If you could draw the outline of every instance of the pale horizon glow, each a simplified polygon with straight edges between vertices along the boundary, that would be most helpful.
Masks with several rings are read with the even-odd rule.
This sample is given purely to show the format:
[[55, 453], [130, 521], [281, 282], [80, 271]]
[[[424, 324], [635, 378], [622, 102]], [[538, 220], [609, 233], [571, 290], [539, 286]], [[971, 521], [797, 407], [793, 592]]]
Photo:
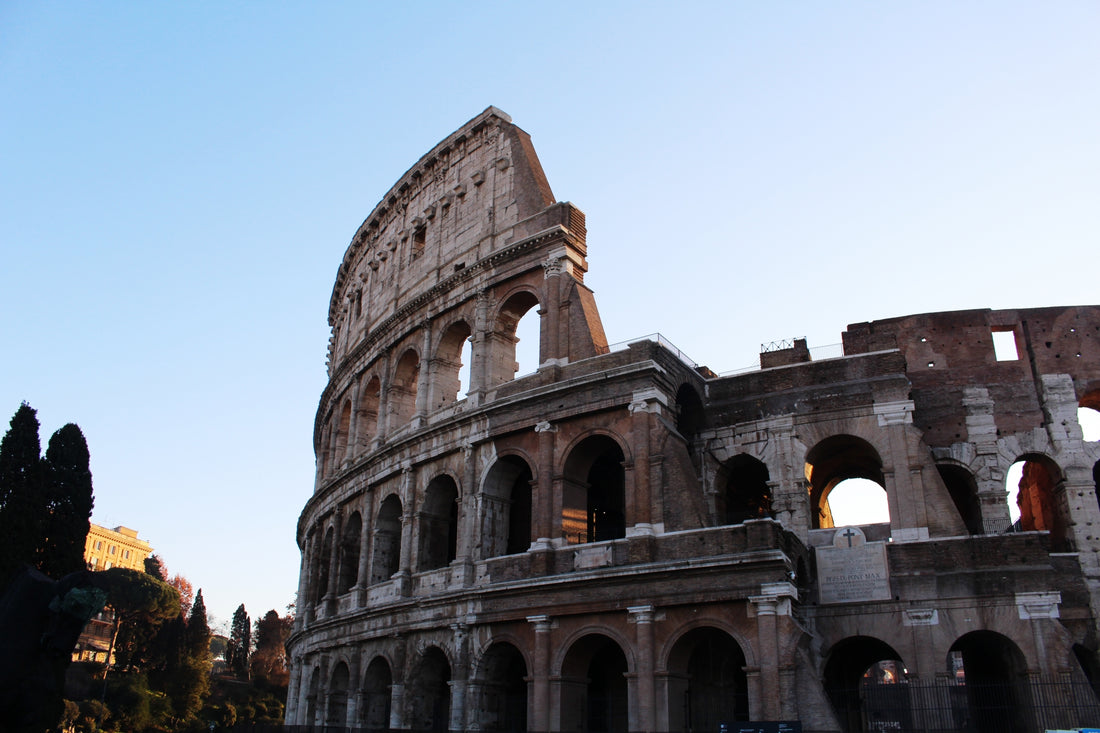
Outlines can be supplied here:
[[[298, 583], [297, 517], [314, 490], [314, 414], [327, 379], [328, 306], [340, 261], [356, 229], [395, 182], [438, 142], [492, 104], [529, 133], [557, 201], [571, 201], [587, 216], [587, 287], [592, 288], [610, 344], [658, 332], [693, 360], [721, 373], [757, 364], [759, 344], [805, 336], [811, 348], [837, 343], [849, 323], [946, 310], [1088, 304], [1099, 300], [1091, 269], [1100, 223], [1100, 43], [1100, 5], [1094, 2], [957, 4], [851, 2], [836, 4], [558, 2], [552, 7], [513, 3], [96, 3], [14, 0], [0, 4], [0, 411], [6, 424], [24, 399], [38, 411], [43, 441], [66, 421], [80, 424], [91, 450], [96, 524], [134, 527], [167, 565], [202, 590], [211, 616], [225, 624], [241, 602], [253, 618], [292, 602]], [[537, 367], [537, 358], [521, 354], [521, 375]], [[520, 352], [539, 339], [521, 335]]]

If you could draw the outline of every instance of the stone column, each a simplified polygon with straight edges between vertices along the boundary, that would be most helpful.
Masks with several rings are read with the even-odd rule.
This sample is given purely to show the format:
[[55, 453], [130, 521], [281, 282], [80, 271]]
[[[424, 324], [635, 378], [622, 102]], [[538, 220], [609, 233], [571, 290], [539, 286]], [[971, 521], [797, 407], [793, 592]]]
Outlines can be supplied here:
[[469, 378], [470, 382], [467, 392], [467, 398], [471, 407], [480, 405], [484, 399], [484, 393], [488, 388], [490, 367], [491, 361], [489, 351], [489, 346], [492, 342], [486, 337], [491, 328], [491, 316], [489, 310], [489, 297], [485, 290], [480, 290], [477, 294], [475, 308], [474, 324], [471, 337], [471, 365]]
[[472, 584], [473, 580], [473, 544], [476, 538], [480, 536], [479, 527], [479, 516], [476, 503], [477, 464], [475, 447], [471, 444], [467, 444], [464, 449], [464, 460], [463, 483], [459, 488], [458, 526], [456, 558], [452, 565], [452, 583], [460, 586]]
[[287, 701], [284, 713], [284, 724], [288, 726], [297, 724], [296, 717], [298, 709], [298, 698], [301, 687], [301, 677], [302, 669], [299, 657], [287, 657], [287, 664], [289, 675], [289, 680], [287, 694]]
[[345, 450], [345, 455], [340, 457], [341, 461], [346, 464], [351, 462], [355, 458], [356, 450], [358, 444], [357, 429], [357, 419], [359, 408], [359, 398], [360, 386], [358, 378], [352, 383], [351, 394], [351, 409], [349, 419], [348, 433]]
[[540, 363], [552, 360], [556, 363], [563, 363], [568, 360], [558, 358], [568, 356], [563, 342], [561, 322], [562, 318], [562, 288], [563, 260], [559, 252], [555, 252], [543, 263], [544, 273], [544, 290], [545, 302], [540, 310], [540, 315], [545, 314], [540, 342]]
[[295, 618], [294, 624], [294, 628], [298, 630], [304, 629], [307, 625], [308, 609], [308, 605], [306, 601], [308, 589], [308, 584], [309, 566], [308, 562], [311, 543], [308, 536], [302, 540], [301, 551], [300, 572], [297, 596], [299, 611]]
[[334, 609], [338, 586], [338, 575], [340, 562], [342, 531], [342, 510], [337, 508], [333, 517], [333, 543], [329, 560], [329, 582], [326, 591], [326, 611], [330, 612]]
[[347, 694], [346, 712], [344, 725], [349, 728], [357, 728], [362, 694], [360, 682], [361, 653], [358, 651], [350, 656], [349, 671], [349, 687]]
[[985, 387], [964, 388], [962, 403], [966, 413], [965, 422], [969, 441], [974, 447], [976, 454], [973, 464], [984, 533], [1001, 533], [1011, 524], [1006, 498], [1005, 471], [1001, 468], [997, 440], [997, 431], [994, 416], [994, 403]]
[[[913, 401], [876, 403], [873, 407], [879, 426], [885, 428], [889, 443], [889, 460], [883, 462], [892, 468], [883, 472], [887, 483], [888, 501], [892, 529], [908, 529], [927, 528], [923, 496], [918, 494], [911, 481], [909, 456], [905, 432], [906, 426], [912, 423]], [[908, 498], [902, 502], [901, 497]]]
[[392, 356], [387, 350], [382, 360], [385, 365], [380, 374], [377, 431], [373, 448], [383, 443], [392, 430], [389, 424], [390, 407], [389, 392], [392, 377], [392, 372], [395, 366], [392, 362]]
[[626, 531], [629, 536], [654, 534], [652, 519], [652, 497], [650, 477], [650, 454], [649, 449], [650, 437], [651, 415], [660, 415], [663, 407], [667, 407], [667, 399], [656, 388], [635, 392], [628, 408], [631, 414], [633, 465], [634, 465], [632, 515], [627, 518], [631, 528]]
[[434, 377], [431, 371], [431, 350], [432, 344], [431, 321], [425, 321], [422, 325], [422, 344], [415, 400], [415, 411], [413, 419], [413, 426], [418, 427], [422, 424], [428, 412], [428, 399], [433, 387], [431, 383]]
[[406, 729], [404, 705], [404, 684], [407, 650], [407, 640], [403, 637], [398, 637], [395, 643], [392, 675], [389, 728], [394, 729]]
[[656, 710], [654, 664], [654, 606], [648, 605], [628, 607], [628, 611], [636, 625], [637, 665], [636, 683], [637, 699], [635, 706], [638, 729], [646, 733], [656, 731]]
[[531, 683], [531, 696], [528, 711], [528, 730], [539, 733], [545, 733], [550, 730], [550, 666], [552, 621], [548, 615], [527, 616], [527, 621], [534, 625], [535, 643], [533, 666], [530, 677]]
[[455, 659], [454, 671], [450, 685], [451, 699], [449, 729], [453, 731], [467, 730], [466, 721], [466, 704], [469, 673], [468, 628], [466, 624], [451, 624], [454, 639]]
[[403, 508], [401, 520], [401, 534], [399, 568], [396, 576], [398, 596], [408, 596], [411, 591], [411, 575], [413, 548], [414, 511], [414, 475], [411, 467], [407, 466], [403, 470], [402, 482]]
[[777, 616], [791, 616], [791, 599], [797, 599], [797, 591], [791, 583], [762, 583], [760, 595], [749, 597], [749, 614], [757, 618], [757, 656], [760, 696], [759, 714], [762, 720], [779, 720], [782, 712], [783, 691], [780, 686], [779, 661], [779, 644], [777, 624]]
[[355, 587], [357, 594], [357, 605], [361, 607], [365, 605], [366, 599], [365, 589], [369, 586], [370, 580], [369, 575], [370, 571], [369, 558], [370, 539], [372, 535], [372, 492], [368, 489], [364, 496], [362, 511], [362, 521], [358, 554], [358, 563]]
[[1048, 658], [1046, 636], [1051, 627], [1051, 622], [1056, 622], [1060, 617], [1061, 592], [1025, 592], [1015, 594], [1015, 598], [1019, 619], [1030, 622], [1034, 646], [1034, 657], [1028, 660], [1029, 672], [1036, 671], [1042, 674], [1053, 675], [1061, 665], [1054, 666]]
[[553, 502], [554, 444], [557, 428], [547, 421], [537, 423], [534, 429], [538, 437], [538, 474], [532, 499], [533, 517], [532, 515], [533, 532], [536, 539], [531, 549], [548, 550], [552, 547], [551, 539], [554, 528], [555, 518]]

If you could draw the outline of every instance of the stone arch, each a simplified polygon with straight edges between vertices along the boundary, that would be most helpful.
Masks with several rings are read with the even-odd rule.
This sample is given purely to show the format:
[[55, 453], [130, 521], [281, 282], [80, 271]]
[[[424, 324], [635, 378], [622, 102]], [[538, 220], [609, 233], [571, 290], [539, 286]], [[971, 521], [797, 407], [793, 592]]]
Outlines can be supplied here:
[[842, 731], [885, 730], [900, 726], [900, 730], [912, 730], [912, 724], [908, 698], [908, 685], [897, 684], [907, 677], [907, 671], [900, 655], [888, 644], [876, 638], [867, 636], [854, 636], [843, 639], [834, 645], [828, 654], [823, 677], [825, 691], [832, 705]]
[[485, 731], [526, 731], [528, 702], [527, 663], [521, 651], [513, 644], [506, 641], [494, 641], [482, 655], [476, 667], [473, 688], [473, 708], [476, 712], [478, 726]]
[[1026, 453], [1018, 458], [1013, 464], [1023, 462], [1021, 477], [1017, 487], [1006, 486], [1010, 502], [1015, 493], [1015, 503], [1019, 510], [1018, 528], [1022, 531], [1049, 531], [1054, 549], [1067, 549], [1069, 542], [1066, 525], [1065, 508], [1059, 504], [1065, 501], [1058, 498], [1058, 490], [1064, 479], [1060, 467], [1048, 456], [1038, 453]]
[[362, 519], [359, 512], [355, 511], [349, 515], [345, 521], [341, 537], [339, 552], [339, 571], [337, 590], [339, 594], [348, 593], [358, 582], [358, 575], [360, 544], [362, 529]]
[[597, 433], [582, 438], [569, 451], [563, 467], [562, 512], [562, 533], [569, 544], [604, 541], [625, 537], [626, 517], [625, 453], [621, 443], [609, 435]]
[[539, 307], [539, 296], [532, 290], [524, 288], [513, 291], [505, 296], [495, 316], [492, 331], [487, 339], [488, 355], [488, 386], [492, 388], [512, 380], [516, 375], [517, 369], [516, 350], [517, 340], [516, 333], [519, 322], [531, 309]]
[[457, 552], [458, 520], [458, 488], [454, 479], [446, 474], [441, 474], [431, 480], [425, 490], [424, 499], [419, 515], [419, 532], [420, 542], [418, 556], [418, 571], [425, 571], [445, 567], [456, 558]]
[[701, 625], [688, 630], [677, 638], [668, 655], [667, 668], [669, 678], [667, 703], [670, 730], [720, 730], [724, 724], [750, 720], [746, 657], [739, 643], [728, 632], [712, 626]]
[[391, 689], [394, 682], [389, 662], [381, 655], [374, 657], [367, 666], [362, 680], [362, 705], [360, 709], [360, 726], [370, 730], [385, 730], [390, 727], [391, 707]]
[[840, 483], [849, 479], [864, 479], [874, 482], [885, 490], [885, 483], [882, 460], [877, 450], [867, 441], [854, 435], [840, 434], [823, 439], [807, 452], [805, 470], [809, 486], [812, 528], [828, 528], [834, 526], [832, 513], [828, 500], [830, 492]]
[[311, 726], [318, 722], [317, 719], [319, 708], [321, 689], [321, 670], [318, 665], [314, 665], [310, 675], [305, 702], [305, 725]]
[[394, 367], [393, 377], [388, 392], [390, 425], [395, 429], [410, 423], [416, 414], [416, 398], [419, 387], [420, 367], [420, 358], [415, 348], [409, 348], [404, 351]]
[[360, 389], [356, 431], [356, 445], [359, 451], [369, 450], [370, 442], [378, 436], [379, 428], [379, 415], [381, 400], [381, 379], [375, 374], [371, 374]]
[[718, 470], [717, 481], [719, 488], [716, 498], [716, 514], [720, 524], [740, 524], [750, 519], [774, 518], [775, 514], [772, 507], [773, 500], [768, 469], [764, 462], [741, 452], [725, 462]]
[[430, 363], [430, 410], [438, 410], [453, 404], [461, 398], [460, 392], [461, 386], [460, 371], [463, 366], [462, 359], [463, 349], [472, 335], [472, 330], [467, 320], [461, 319], [451, 323], [443, 332]]
[[577, 639], [570, 644], [562, 660], [560, 679], [560, 710], [561, 730], [572, 730], [587, 733], [626, 733], [628, 726], [629, 695], [627, 677], [630, 671], [628, 660], [622, 646], [612, 638], [601, 633], [589, 633]]
[[508, 454], [499, 457], [488, 470], [482, 484], [483, 507], [481, 541], [483, 558], [487, 558], [524, 552], [529, 548], [532, 538], [532, 483], [534, 478], [530, 463], [518, 454]]
[[406, 684], [406, 721], [413, 730], [441, 733], [450, 729], [450, 697], [451, 665], [445, 653], [437, 646], [428, 646], [417, 657]]
[[676, 395], [676, 429], [687, 442], [689, 452], [694, 452], [693, 442], [695, 437], [704, 426], [705, 415], [703, 403], [696, 389], [690, 384], [685, 382], [678, 389]]
[[966, 467], [954, 462], [942, 462], [936, 464], [937, 470], [969, 534], [978, 535], [985, 533], [984, 525], [978, 493], [977, 481], [972, 472]]
[[374, 584], [388, 581], [400, 568], [400, 553], [402, 529], [402, 503], [396, 494], [390, 494], [381, 502], [374, 530], [370, 583]]
[[1078, 421], [1082, 428], [1082, 438], [1089, 442], [1100, 440], [1100, 435], [1090, 435], [1084, 423], [1088, 422], [1095, 426], [1100, 424], [1100, 384], [1094, 382], [1080, 399], [1078, 405]]
[[948, 672], [954, 675], [957, 681], [965, 683], [966, 697], [966, 711], [964, 719], [970, 722], [970, 729], [983, 733], [1020, 733], [1035, 730], [1028, 686], [1027, 662], [1019, 647], [1009, 638], [993, 631], [981, 630], [967, 633], [955, 641], [948, 653]]
[[348, 666], [344, 661], [340, 661], [334, 666], [330, 679], [328, 690], [325, 721], [325, 726], [343, 727], [347, 725], [347, 713], [350, 678]]

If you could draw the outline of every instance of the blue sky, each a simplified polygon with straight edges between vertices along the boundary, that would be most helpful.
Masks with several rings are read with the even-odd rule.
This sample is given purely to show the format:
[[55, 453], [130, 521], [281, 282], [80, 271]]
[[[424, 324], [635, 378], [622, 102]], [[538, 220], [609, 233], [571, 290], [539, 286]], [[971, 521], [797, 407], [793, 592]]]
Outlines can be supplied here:
[[44, 437], [67, 421], [78, 422], [91, 444], [98, 524], [136, 527], [169, 566], [203, 589], [210, 613], [225, 623], [240, 602], [255, 617], [291, 602], [299, 574], [294, 524], [313, 484], [312, 423], [325, 378], [326, 310], [337, 266], [353, 233], [391, 184], [434, 144], [491, 103], [531, 134], [557, 199], [572, 201], [588, 214], [589, 275], [610, 341], [659, 332], [697, 361], [721, 372], [753, 365], [761, 342], [806, 336], [812, 348], [837, 343], [847, 323], [930, 311], [1100, 302], [1094, 274], [1100, 218], [1100, 5], [1094, 2], [768, 3], [556, 3], [7, 2], [0, 9], [0, 411], [5, 422], [24, 399], [38, 410]]

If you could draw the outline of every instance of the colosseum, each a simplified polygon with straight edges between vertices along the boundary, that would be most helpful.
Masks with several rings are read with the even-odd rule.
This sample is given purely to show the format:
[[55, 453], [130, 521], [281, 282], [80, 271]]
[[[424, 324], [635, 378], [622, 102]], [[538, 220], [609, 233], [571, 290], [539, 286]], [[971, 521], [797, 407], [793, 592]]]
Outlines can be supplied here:
[[[586, 275], [586, 216], [569, 202], [556, 202], [528, 135], [492, 106], [438, 144], [401, 177], [357, 230], [340, 264], [329, 306], [328, 380], [315, 419], [316, 484], [296, 526], [301, 562], [297, 619], [287, 647], [292, 669], [286, 724], [343, 729], [445, 731], [1038, 731], [1100, 724], [1100, 506], [1097, 499], [1100, 441], [1085, 440], [1078, 410], [1100, 408], [1100, 305], [929, 313], [847, 325], [842, 354], [814, 359], [801, 338], [761, 350], [759, 369], [721, 376], [693, 362], [660, 337], [609, 346]], [[888, 514], [871, 523], [846, 522], [829, 502], [833, 490], [853, 479], [874, 482]], [[530, 313], [538, 330], [538, 370], [517, 377], [517, 323]], [[1018, 487], [1005, 481], [1013, 464], [1023, 465]]]

